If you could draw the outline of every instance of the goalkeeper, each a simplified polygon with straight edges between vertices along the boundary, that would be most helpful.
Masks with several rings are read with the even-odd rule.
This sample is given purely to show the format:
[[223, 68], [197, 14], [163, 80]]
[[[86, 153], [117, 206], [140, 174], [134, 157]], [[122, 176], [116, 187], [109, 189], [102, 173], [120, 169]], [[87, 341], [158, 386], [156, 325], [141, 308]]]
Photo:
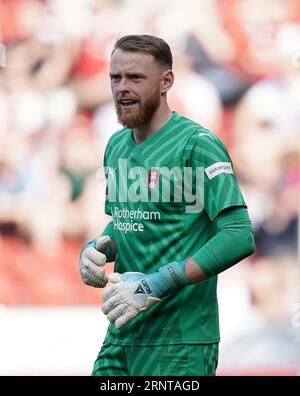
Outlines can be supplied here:
[[[172, 57], [168, 44], [160, 38], [147, 35], [132, 35], [119, 38], [113, 49], [110, 65], [111, 88], [119, 121], [125, 127], [113, 135], [107, 145], [104, 158], [104, 166], [111, 171], [107, 175], [107, 192], [116, 187], [116, 196], [107, 195], [105, 212], [113, 217], [99, 238], [87, 244], [82, 250], [80, 258], [80, 271], [83, 282], [93, 287], [104, 287], [110, 282], [103, 292], [103, 311], [110, 323], [103, 345], [94, 364], [93, 375], [105, 376], [118, 375], [146, 376], [151, 375], [215, 375], [218, 359], [218, 346], [220, 340], [217, 295], [217, 275], [254, 252], [255, 248], [252, 229], [245, 202], [239, 188], [232, 163], [226, 148], [216, 135], [194, 122], [170, 110], [167, 100], [167, 93], [173, 84]], [[191, 170], [189, 181], [193, 184], [191, 190], [197, 199], [197, 192], [202, 191], [202, 206], [194, 205], [184, 193], [179, 201], [176, 188], [182, 185], [183, 180], [176, 174], [171, 178], [170, 199], [165, 199], [164, 190], [167, 179], [163, 169]], [[146, 199], [133, 199], [129, 193], [138, 185], [147, 189]], [[115, 261], [115, 272], [107, 276], [105, 272], [105, 262]], [[197, 169], [203, 169], [202, 185], [197, 176]], [[124, 200], [124, 188], [128, 194]]]

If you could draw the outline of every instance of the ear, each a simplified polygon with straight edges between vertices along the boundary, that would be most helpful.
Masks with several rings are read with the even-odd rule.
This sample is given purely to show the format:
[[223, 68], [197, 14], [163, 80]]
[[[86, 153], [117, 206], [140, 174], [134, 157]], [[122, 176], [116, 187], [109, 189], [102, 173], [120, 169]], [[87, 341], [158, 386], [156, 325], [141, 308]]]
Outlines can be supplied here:
[[168, 90], [172, 87], [174, 80], [174, 74], [172, 70], [170, 69], [168, 70], [163, 72], [161, 83], [161, 94], [164, 95], [166, 94]]

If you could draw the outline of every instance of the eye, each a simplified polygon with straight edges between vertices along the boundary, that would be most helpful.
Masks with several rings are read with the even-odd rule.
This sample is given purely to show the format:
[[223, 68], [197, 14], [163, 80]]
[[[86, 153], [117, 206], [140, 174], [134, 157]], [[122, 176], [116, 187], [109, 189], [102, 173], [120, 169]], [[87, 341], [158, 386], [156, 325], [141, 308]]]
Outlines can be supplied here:
[[120, 75], [111, 75], [110, 77], [112, 82], [116, 82], [120, 80], [121, 76], [120, 78]]
[[133, 81], [137, 81], [140, 80], [141, 77], [139, 75], [135, 75], [135, 74], [131, 76], [131, 78]]

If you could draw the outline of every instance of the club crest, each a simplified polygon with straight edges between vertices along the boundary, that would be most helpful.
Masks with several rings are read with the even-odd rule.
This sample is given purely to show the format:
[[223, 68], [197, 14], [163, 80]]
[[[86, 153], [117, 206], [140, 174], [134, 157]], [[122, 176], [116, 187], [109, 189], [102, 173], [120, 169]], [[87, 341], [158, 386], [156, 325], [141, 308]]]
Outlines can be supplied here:
[[148, 186], [150, 190], [154, 189], [157, 185], [159, 180], [159, 175], [160, 175], [158, 170], [156, 169], [151, 169], [148, 173]]

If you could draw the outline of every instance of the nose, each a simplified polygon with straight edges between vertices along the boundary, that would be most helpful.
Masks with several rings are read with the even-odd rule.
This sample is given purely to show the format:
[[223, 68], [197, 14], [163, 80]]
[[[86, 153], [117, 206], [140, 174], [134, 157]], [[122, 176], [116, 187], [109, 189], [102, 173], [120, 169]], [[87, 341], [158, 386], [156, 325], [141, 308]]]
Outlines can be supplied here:
[[118, 92], [121, 93], [129, 92], [128, 80], [125, 78], [121, 78], [118, 85]]

